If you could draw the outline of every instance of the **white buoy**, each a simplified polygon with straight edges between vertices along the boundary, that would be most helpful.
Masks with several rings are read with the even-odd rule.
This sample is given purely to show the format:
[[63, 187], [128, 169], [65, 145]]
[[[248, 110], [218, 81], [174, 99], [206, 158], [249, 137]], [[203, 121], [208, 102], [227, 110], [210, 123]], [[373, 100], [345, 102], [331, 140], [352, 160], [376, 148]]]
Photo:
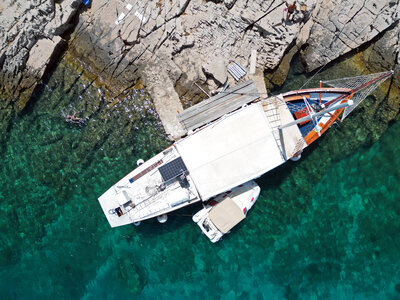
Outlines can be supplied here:
[[142, 222], [138, 221], [133, 223], [135, 226], [139, 226], [141, 223]]
[[159, 223], [164, 223], [166, 222], [168, 218], [167, 214], [165, 214], [157, 216], [157, 219]]
[[289, 159], [292, 161], [296, 161], [300, 160], [301, 156], [301, 154], [296, 155], [298, 156], [293, 156], [293, 157]]
[[139, 166], [143, 164], [144, 162], [144, 160], [142, 159], [138, 159], [137, 162], [137, 166]]

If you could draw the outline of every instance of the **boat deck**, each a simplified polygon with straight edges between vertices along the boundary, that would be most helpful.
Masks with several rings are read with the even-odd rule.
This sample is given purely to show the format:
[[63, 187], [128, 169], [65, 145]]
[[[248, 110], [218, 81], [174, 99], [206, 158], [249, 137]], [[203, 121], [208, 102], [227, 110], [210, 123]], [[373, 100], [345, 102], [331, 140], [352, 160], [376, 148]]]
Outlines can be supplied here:
[[281, 95], [273, 96], [262, 100], [261, 104], [268, 119], [272, 129], [273, 135], [280, 150], [286, 160], [291, 158], [306, 147], [306, 144], [300, 131], [298, 126], [292, 126], [284, 128], [281, 131], [279, 128], [280, 126], [294, 121], [293, 116], [285, 101]]
[[[112, 227], [120, 226], [154, 217], [191, 204], [200, 200], [191, 178], [187, 175], [187, 186], [182, 188], [180, 182], [166, 177], [170, 175], [174, 176], [174, 166], [169, 165], [181, 159], [174, 146], [172, 146], [160, 153], [137, 168], [124, 177], [99, 198], [103, 211]], [[119, 206], [123, 215], [119, 216], [112, 212]], [[170, 167], [169, 170], [162, 170], [166, 167]]]

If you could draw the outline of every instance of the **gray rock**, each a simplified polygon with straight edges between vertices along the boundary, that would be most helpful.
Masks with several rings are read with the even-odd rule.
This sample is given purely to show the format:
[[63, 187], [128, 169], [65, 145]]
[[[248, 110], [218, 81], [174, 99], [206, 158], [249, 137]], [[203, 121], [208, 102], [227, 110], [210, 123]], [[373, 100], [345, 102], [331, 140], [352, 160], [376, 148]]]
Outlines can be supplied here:
[[[161, 106], [167, 103], [172, 108], [167, 117], [172, 120], [180, 108], [179, 96], [173, 89], [178, 85], [180, 92], [193, 87], [192, 83], [209, 84], [208, 90], [214, 89], [215, 82], [222, 85], [227, 79], [227, 63], [235, 60], [248, 69], [251, 50], [257, 50], [257, 68], [263, 70], [275, 70], [283, 61], [288, 67], [290, 59], [283, 59], [289, 52], [291, 56], [299, 49], [303, 49], [303, 58], [308, 70], [313, 70], [366, 43], [381, 33], [393, 27], [399, 15], [399, 0], [384, 0], [380, 1], [366, 0], [303, 0], [298, 2], [298, 10], [290, 21], [286, 20], [285, 5], [273, 0], [222, 0], [218, 1], [188, 0], [158, 1], [134, 1], [130, 10], [126, 6], [128, 2], [105, 0], [97, 0], [92, 3], [92, 7], [82, 13], [70, 43], [71, 52], [90, 65], [97, 74], [105, 79], [116, 92], [132, 87], [132, 82], [142, 78], [154, 100], [158, 98], [156, 106], [164, 115], [169, 113]], [[23, 107], [49, 62], [49, 58], [60, 41], [58, 37], [68, 29], [70, 21], [82, 0], [47, 1], [37, 0], [26, 2], [6, 0], [0, 6], [0, 93], [14, 99], [18, 98], [24, 89], [23, 101], [19, 103]], [[389, 49], [399, 49], [395, 35], [375, 47], [390, 64], [399, 56]], [[174, 137], [180, 128], [173, 125], [170, 134]], [[383, 59], [382, 66], [386, 63]]]
[[320, 2], [317, 6], [313, 13], [314, 24], [311, 29], [309, 38], [307, 42], [308, 46], [303, 55], [308, 71], [311, 71], [366, 43], [391, 26], [399, 15], [399, 1], [385, 0], [379, 1], [367, 0], [363, 1], [353, 0], [346, 0], [338, 1], [331, 0]]
[[[182, 93], [182, 87], [193, 88], [192, 82], [208, 84], [208, 90], [215, 88], [215, 82], [220, 84], [226, 81], [226, 69], [229, 61], [237, 61], [245, 67], [249, 66], [250, 50], [257, 50], [257, 68], [273, 70], [279, 66], [285, 54], [290, 52], [293, 56], [293, 45], [298, 49], [307, 45], [303, 55], [308, 69], [312, 70], [371, 40], [378, 34], [386, 30], [394, 23], [398, 8], [398, 1], [386, 0], [377, 3], [371, 0], [330, 0], [326, 1], [304, 0], [298, 3], [298, 10], [291, 21], [286, 20], [285, 6], [271, 0], [267, 1], [257, 0], [249, 2], [245, 0], [209, 1], [196, 0], [188, 1], [135, 2], [130, 12], [122, 2], [99, 0], [93, 3], [92, 9], [82, 14], [70, 48], [83, 60], [88, 60], [95, 66], [102, 77], [116, 84], [116, 89], [124, 89], [143, 76], [153, 97], [168, 97], [170, 95], [153, 92], [153, 85], [163, 86], [164, 82], [157, 83], [158, 79], [165, 81], [167, 77], [171, 80], [168, 89], [179, 81], [179, 89]], [[157, 68], [152, 67], [150, 73], [149, 62], [157, 61]], [[126, 14], [122, 21], [116, 25], [117, 18], [122, 14]], [[122, 40], [118, 35], [118, 29], [122, 34]], [[179, 98], [173, 93], [174, 100]], [[210, 77], [214, 80], [207, 80], [206, 76]]]
[[227, 61], [222, 57], [220, 57], [216, 56], [218, 57], [213, 57], [208, 60], [203, 66], [203, 70], [205, 74], [210, 76], [215, 80], [217, 84], [222, 85], [227, 81], [227, 75], [228, 77], [227, 68]]
[[68, 23], [76, 12], [81, 2], [80, 0], [65, 0], [60, 3], [54, 3], [46, 0], [22, 1], [6, 0], [2, 2], [2, 12], [0, 16], [0, 64], [2, 67], [0, 73], [0, 95], [4, 98], [15, 102], [18, 109], [22, 109], [30, 97], [37, 84], [41, 79], [54, 51], [61, 40], [59, 36], [69, 27]]
[[234, 5], [236, 2], [236, 0], [225, 0], [223, 1], [227, 9], [231, 9]]

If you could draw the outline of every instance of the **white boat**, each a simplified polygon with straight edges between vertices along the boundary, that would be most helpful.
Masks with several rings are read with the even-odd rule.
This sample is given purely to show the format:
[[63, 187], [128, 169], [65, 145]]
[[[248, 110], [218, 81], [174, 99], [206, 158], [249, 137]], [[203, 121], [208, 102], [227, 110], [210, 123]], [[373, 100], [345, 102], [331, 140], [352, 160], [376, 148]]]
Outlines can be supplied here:
[[390, 76], [392, 72], [381, 73], [325, 82], [334, 88], [320, 88], [293, 91], [257, 101], [233, 111], [191, 132], [186, 136], [132, 171], [99, 197], [100, 204], [107, 219], [112, 227], [135, 223], [154, 217], [159, 217], [159, 222], [165, 222], [167, 213], [199, 201], [206, 201], [213, 197], [258, 177], [291, 159], [298, 159], [303, 149], [320, 137], [339, 117], [343, 112], [342, 119], [350, 113], [369, 93]]
[[139, 222], [143, 220], [162, 215], [196, 202], [200, 200], [198, 193], [182, 159], [173, 145], [146, 162], [140, 165], [104, 193], [99, 199], [102, 208], [111, 226], [114, 227]]
[[195, 223], [199, 226], [204, 234], [214, 243], [220, 240], [224, 234], [230, 233], [228, 232], [241, 221], [246, 218], [248, 211], [252, 208], [258, 197], [260, 192], [260, 188], [254, 181], [250, 181], [233, 189], [217, 196], [208, 202], [203, 209], [196, 213], [192, 218]]

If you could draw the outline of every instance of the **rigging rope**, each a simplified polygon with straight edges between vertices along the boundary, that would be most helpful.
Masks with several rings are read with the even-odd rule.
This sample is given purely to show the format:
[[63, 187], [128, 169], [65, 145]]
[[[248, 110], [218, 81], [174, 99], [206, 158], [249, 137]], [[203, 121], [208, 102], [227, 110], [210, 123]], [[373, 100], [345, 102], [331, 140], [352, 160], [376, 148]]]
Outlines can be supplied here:
[[384, 72], [353, 77], [324, 81], [323, 82], [328, 85], [337, 88], [351, 88], [354, 92], [352, 99], [354, 103], [352, 106], [346, 107], [343, 113], [342, 120], [350, 114], [358, 105], [384, 81], [393, 74], [393, 70], [388, 72]]

